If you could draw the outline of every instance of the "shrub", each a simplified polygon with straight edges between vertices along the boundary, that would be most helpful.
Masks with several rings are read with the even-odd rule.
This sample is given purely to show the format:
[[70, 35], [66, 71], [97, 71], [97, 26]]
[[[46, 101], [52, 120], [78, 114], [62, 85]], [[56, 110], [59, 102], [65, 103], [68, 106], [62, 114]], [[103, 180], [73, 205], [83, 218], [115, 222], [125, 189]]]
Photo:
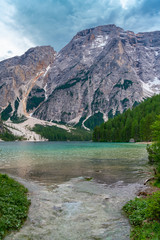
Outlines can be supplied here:
[[0, 174], [0, 239], [3, 239], [10, 231], [17, 230], [21, 227], [24, 221], [27, 217], [30, 202], [27, 198], [27, 189], [23, 186], [14, 180], [10, 178], [6, 175], [4, 174]]
[[152, 240], [156, 240], [160, 239], [160, 221], [159, 223], [160, 215], [160, 191], [159, 191], [144, 199], [145, 198], [137, 198], [134, 200], [129, 201], [123, 208], [129, 218], [130, 222], [132, 226], [131, 237], [132, 240], [144, 240], [148, 239]]

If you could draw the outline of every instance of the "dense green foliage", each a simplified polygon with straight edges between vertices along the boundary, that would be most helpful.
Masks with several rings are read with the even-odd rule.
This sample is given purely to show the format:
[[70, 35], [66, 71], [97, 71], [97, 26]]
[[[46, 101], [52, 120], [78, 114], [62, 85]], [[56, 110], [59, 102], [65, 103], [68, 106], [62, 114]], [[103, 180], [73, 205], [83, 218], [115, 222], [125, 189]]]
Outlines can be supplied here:
[[16, 112], [17, 111], [19, 106], [19, 101], [20, 101], [18, 97], [16, 101], [15, 99], [15, 105], [14, 103], [15, 107]]
[[119, 142], [127, 142], [132, 138], [134, 138], [136, 142], [137, 141], [150, 141], [152, 140], [152, 136], [151, 132], [152, 132], [151, 126], [156, 119], [156, 117], [160, 112], [160, 95], [156, 95], [151, 98], [148, 99], [138, 105], [131, 110], [129, 108], [127, 111], [122, 114], [120, 114], [112, 119], [110, 119], [105, 123], [104, 123], [99, 126], [95, 127], [93, 134], [93, 141]]
[[19, 105], [19, 101], [20, 101], [18, 97], [14, 104], [15, 106], [15, 110], [12, 115], [11, 117], [10, 115], [10, 120], [14, 123], [20, 123], [26, 121], [27, 119], [24, 115], [18, 116], [17, 112]]
[[[81, 82], [82, 86], [89, 78], [89, 71], [86, 72], [83, 70], [79, 72], [76, 77], [71, 79], [64, 84], [57, 87], [55, 90], [61, 90], [65, 89], [70, 88], [80, 82]], [[72, 92], [71, 95], [72, 97]]]
[[11, 121], [15, 123], [20, 123], [25, 121], [26, 119], [26, 117], [24, 115], [20, 116], [18, 116], [17, 112], [19, 104], [19, 100], [18, 97], [14, 104], [15, 108], [14, 112], [12, 114], [12, 109], [13, 111], [11, 104], [8, 105], [6, 109], [3, 110], [1, 114], [1, 118], [3, 121], [7, 121], [10, 118]]
[[49, 140], [50, 141], [68, 141], [66, 140], [75, 141], [87, 141], [91, 140], [92, 136], [92, 132], [87, 131], [79, 128], [73, 129], [69, 132], [63, 129], [53, 126], [45, 126], [39, 125], [37, 124], [32, 130], [39, 134], [43, 137]]
[[12, 111], [12, 107], [10, 103], [2, 112], [1, 115], [1, 119], [4, 121], [8, 120], [10, 116]]
[[12, 133], [7, 130], [6, 130], [2, 133], [0, 133], [0, 139], [2, 139], [4, 141], [15, 141], [17, 140], [20, 141], [24, 139], [21, 137], [16, 136], [12, 134]]
[[151, 127], [152, 131], [152, 135], [154, 142], [150, 145], [147, 146], [148, 155], [149, 161], [150, 163], [155, 165], [156, 169], [156, 180], [155, 185], [158, 186], [160, 185], [160, 116], [157, 116], [157, 118], [155, 122], [153, 123]]
[[131, 237], [132, 240], [144, 240], [148, 239], [152, 240], [156, 240], [160, 239], [160, 221], [159, 223], [160, 215], [160, 191], [159, 191], [146, 198], [137, 198], [134, 200], [129, 201], [123, 208], [129, 218], [130, 222], [132, 226]]
[[5, 141], [9, 141], [22, 140], [23, 138], [24, 137], [19, 137], [14, 135], [6, 128], [1, 120], [0, 121], [0, 139], [4, 140]]
[[19, 140], [19, 141], [23, 139], [23, 137], [16, 136], [11, 133], [5, 126], [1, 120], [0, 121], [0, 139], [2, 139], [4, 141], [14, 141]]
[[0, 174], [0, 239], [3, 239], [10, 231], [17, 230], [21, 227], [24, 221], [27, 217], [28, 210], [30, 203], [30, 202], [27, 198], [27, 189], [23, 186], [6, 175], [2, 174]]
[[[146, 198], [137, 198], [134, 200], [129, 201], [122, 209], [126, 212], [132, 226], [131, 237], [132, 240], [144, 240], [148, 239], [153, 240], [159, 240], [160, 238], [160, 191], [157, 191], [151, 195]], [[147, 150], [149, 154], [149, 161], [150, 163], [155, 165], [156, 169], [156, 172], [155, 177], [156, 181], [154, 183], [155, 186], [160, 187], [160, 116], [157, 116], [156, 121], [150, 126], [152, 139], [155, 141], [150, 145], [147, 146]]]
[[82, 122], [85, 120], [86, 116], [85, 117], [81, 117], [79, 121], [76, 125], [73, 126], [77, 128], [82, 128]]
[[118, 83], [115, 85], [114, 84], [114, 88], [117, 87], [122, 89], [126, 89], [125, 90], [134, 83], [130, 80], [124, 79], [124, 83], [122, 85], [121, 80], [121, 78]]
[[95, 126], [102, 124], [104, 122], [103, 118], [103, 114], [99, 112], [97, 113], [96, 113], [92, 116], [87, 119], [84, 123], [84, 125], [88, 128], [93, 130]]
[[14, 112], [12, 116], [11, 115], [10, 120], [14, 123], [21, 123], [27, 120], [27, 119], [24, 115], [18, 116], [16, 112]]
[[38, 107], [39, 104], [44, 101], [45, 97], [44, 96], [40, 97], [34, 96], [32, 97], [27, 99], [27, 104], [26, 108], [27, 112], [34, 109], [34, 108]]

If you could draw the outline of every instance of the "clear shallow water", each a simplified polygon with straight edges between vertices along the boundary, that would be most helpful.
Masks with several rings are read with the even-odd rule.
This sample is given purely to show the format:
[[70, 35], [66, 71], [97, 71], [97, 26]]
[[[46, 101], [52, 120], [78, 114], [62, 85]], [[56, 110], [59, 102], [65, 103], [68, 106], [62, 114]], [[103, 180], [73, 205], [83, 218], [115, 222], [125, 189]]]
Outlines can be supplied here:
[[[143, 182], [148, 177], [149, 173], [147, 162], [147, 153], [144, 145], [132, 144], [99, 143], [85, 142], [48, 142], [36, 143], [18, 142], [6, 143], [2, 142], [0, 145], [0, 166], [1, 172], [9, 173], [14, 176], [26, 186], [29, 190], [32, 203], [28, 219], [21, 231], [10, 235], [6, 240], [37, 240], [41, 239], [50, 240], [93, 240], [97, 239], [108, 240], [128, 240], [130, 228], [128, 221], [123, 214], [121, 209], [125, 202], [135, 197], [136, 193], [144, 188]], [[84, 180], [87, 176], [94, 177], [91, 181]]]
[[26, 179], [32, 179], [46, 183], [61, 183], [75, 177], [84, 176], [90, 176], [99, 181], [109, 183], [113, 183], [121, 180], [127, 183], [136, 182], [145, 176], [144, 175], [141, 169], [143, 169], [147, 162], [147, 153], [144, 145], [132, 144], [97, 143], [87, 142], [42, 142], [38, 143], [18, 142], [3, 143], [3, 141], [0, 145], [0, 166], [1, 170]]

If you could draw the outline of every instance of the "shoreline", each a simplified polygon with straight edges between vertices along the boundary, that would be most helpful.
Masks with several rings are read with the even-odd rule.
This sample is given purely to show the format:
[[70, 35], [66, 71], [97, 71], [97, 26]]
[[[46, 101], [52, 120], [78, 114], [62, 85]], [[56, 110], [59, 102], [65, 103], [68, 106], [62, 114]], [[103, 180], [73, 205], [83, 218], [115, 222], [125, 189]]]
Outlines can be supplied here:
[[[123, 221], [122, 229], [120, 232], [120, 239], [127, 240], [129, 235], [130, 227], [126, 218], [121, 213], [121, 209], [125, 202], [135, 195], [138, 189], [143, 189], [142, 184], [130, 184], [127, 186], [119, 186], [119, 182], [114, 185], [116, 196], [112, 192], [113, 188], [108, 187], [106, 188], [104, 184], [100, 184], [94, 181], [86, 181], [81, 177], [72, 179], [64, 183], [47, 186], [33, 181], [23, 179], [15, 176], [8, 175], [29, 189], [29, 197], [31, 200], [31, 204], [27, 220], [19, 232], [12, 233], [5, 238], [7, 240], [13, 240], [28, 239], [30, 238], [38, 240], [40, 236], [44, 239], [50, 239], [54, 236], [61, 240], [66, 236], [70, 239], [75, 239], [79, 240], [82, 239], [81, 233], [83, 232], [83, 239], [97, 238], [106, 239], [104, 236], [108, 237], [110, 233], [114, 238], [119, 231], [117, 227], [115, 231], [115, 218], [117, 219], [117, 213], [120, 219], [116, 221], [119, 227]], [[111, 212], [105, 211], [105, 207], [109, 205], [111, 209]], [[129, 190], [130, 194], [125, 195]], [[116, 211], [116, 216], [112, 213]], [[88, 234], [88, 225], [90, 230]], [[119, 196], [121, 192], [123, 196]], [[52, 225], [54, 220], [54, 226]]]
[[[144, 185], [148, 186], [147, 187], [144, 191], [139, 191], [141, 192], [137, 193], [137, 197], [132, 200], [128, 201], [123, 207], [122, 209], [126, 214], [129, 220], [131, 227], [130, 235], [130, 239], [134, 240], [141, 239], [160, 239], [160, 224], [159, 220], [160, 214], [160, 207], [159, 203], [160, 195], [160, 186], [159, 184], [160, 182], [158, 177], [156, 171], [150, 176], [150, 178], [145, 181]], [[152, 142], [143, 142], [139, 143], [137, 144], [152, 144]], [[149, 164], [150, 159], [149, 158], [150, 154], [148, 151], [148, 166]]]
[[154, 142], [135, 142], [135, 144], [152, 144]]

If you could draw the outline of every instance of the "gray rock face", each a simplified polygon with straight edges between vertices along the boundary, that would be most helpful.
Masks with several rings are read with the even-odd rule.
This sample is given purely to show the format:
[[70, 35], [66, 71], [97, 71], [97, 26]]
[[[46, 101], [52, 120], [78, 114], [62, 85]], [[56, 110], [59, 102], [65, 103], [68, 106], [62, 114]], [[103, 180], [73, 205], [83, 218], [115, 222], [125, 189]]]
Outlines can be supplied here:
[[26, 104], [27, 98], [32, 88], [36, 88], [36, 86], [40, 87], [44, 87], [46, 83], [45, 83], [47, 75], [46, 68], [54, 61], [55, 57], [55, 52], [52, 47], [48, 46], [43, 47], [38, 47], [30, 49], [23, 55], [19, 57], [16, 57], [9, 59], [0, 62], [0, 105], [1, 111], [7, 107], [10, 102], [14, 112], [15, 108], [15, 102], [18, 98], [19, 105], [18, 110], [19, 115], [26, 115]]
[[0, 63], [0, 106], [2, 111], [10, 102], [14, 112], [14, 104], [17, 97], [20, 101], [18, 109], [18, 114], [25, 114], [32, 112], [35, 117], [46, 120], [69, 123], [77, 123], [81, 120], [83, 127], [85, 121], [91, 116], [99, 112], [103, 114], [104, 121], [110, 117], [131, 107], [138, 102], [140, 102], [156, 93], [160, 93], [160, 31], [136, 34], [130, 31], [126, 31], [114, 25], [107, 25], [85, 30], [80, 32], [72, 39], [70, 43], [61, 50], [57, 55], [51, 47], [39, 47], [28, 50], [23, 56], [9, 59]]
[[49, 71], [46, 90], [48, 98], [40, 106], [34, 113], [35, 117], [47, 120], [60, 121], [68, 123], [76, 123], [81, 119], [86, 119], [98, 112], [103, 113], [104, 120], [106, 120], [119, 112], [121, 113], [126, 109], [130, 108], [135, 104], [152, 95], [160, 92], [160, 32], [143, 33], [135, 34], [132, 32], [124, 30], [113, 25], [107, 25], [98, 27], [80, 32], [75, 36], [67, 46], [60, 51]]

